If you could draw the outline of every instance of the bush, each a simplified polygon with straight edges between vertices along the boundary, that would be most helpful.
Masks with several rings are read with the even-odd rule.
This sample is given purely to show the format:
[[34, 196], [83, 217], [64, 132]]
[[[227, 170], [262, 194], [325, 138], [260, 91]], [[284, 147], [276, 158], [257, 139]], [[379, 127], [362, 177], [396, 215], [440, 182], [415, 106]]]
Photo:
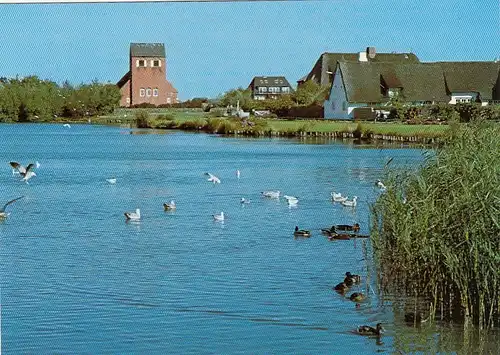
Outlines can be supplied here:
[[148, 111], [144, 110], [140, 110], [135, 113], [135, 117], [136, 123], [137, 128], [151, 128], [149, 120], [150, 120], [150, 115]]

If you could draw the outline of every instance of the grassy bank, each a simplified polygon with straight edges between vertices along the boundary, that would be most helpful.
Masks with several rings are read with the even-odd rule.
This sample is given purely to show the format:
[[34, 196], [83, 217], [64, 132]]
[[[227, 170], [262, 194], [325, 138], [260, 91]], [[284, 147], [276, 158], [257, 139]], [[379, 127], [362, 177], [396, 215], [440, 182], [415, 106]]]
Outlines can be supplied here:
[[451, 129], [444, 145], [436, 151], [436, 155], [429, 156], [422, 167], [413, 171], [388, 171], [385, 182], [388, 188], [372, 207], [372, 239], [380, 270], [381, 290], [393, 294], [427, 298], [427, 309], [432, 317], [437, 314], [446, 319], [462, 320], [467, 324], [472, 322], [486, 328], [500, 325], [500, 138], [500, 127], [494, 124], [476, 123], [457, 126]]
[[442, 137], [448, 130], [448, 125], [411, 125], [400, 123], [361, 122], [343, 121], [305, 120], [284, 120], [257, 118], [251, 118], [247, 123], [235, 118], [221, 117], [212, 112], [208, 113], [194, 109], [152, 109], [142, 110], [120, 109], [114, 115], [102, 116], [93, 120], [94, 123], [113, 124], [130, 124], [145, 128], [194, 130], [222, 134], [258, 136], [286, 136], [290, 137], [318, 135], [331, 137], [396, 140], [401, 137], [404, 141], [413, 138], [425, 139]]

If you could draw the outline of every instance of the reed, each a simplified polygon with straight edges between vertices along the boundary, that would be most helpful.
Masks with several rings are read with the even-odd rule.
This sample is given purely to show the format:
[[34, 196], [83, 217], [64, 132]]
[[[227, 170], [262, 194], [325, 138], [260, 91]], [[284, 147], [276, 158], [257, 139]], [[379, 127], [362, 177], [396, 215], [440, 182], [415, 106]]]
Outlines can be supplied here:
[[372, 215], [372, 240], [376, 259], [379, 265], [381, 288], [389, 293], [399, 293], [411, 296], [419, 295], [428, 299], [432, 318], [437, 314], [444, 318], [463, 321], [465, 325], [475, 323], [482, 329], [500, 325], [500, 126], [483, 122], [452, 127], [445, 139], [446, 143], [427, 156], [422, 166], [413, 171], [390, 169], [386, 172], [385, 182], [388, 188], [371, 207]]

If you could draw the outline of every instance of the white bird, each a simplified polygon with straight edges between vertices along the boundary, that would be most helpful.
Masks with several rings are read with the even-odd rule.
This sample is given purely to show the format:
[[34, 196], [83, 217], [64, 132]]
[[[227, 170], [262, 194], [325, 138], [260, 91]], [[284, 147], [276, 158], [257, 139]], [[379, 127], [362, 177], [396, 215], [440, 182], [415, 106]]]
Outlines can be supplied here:
[[176, 205], [174, 200], [171, 200], [169, 204], [167, 203], [165, 203], [163, 204], [164, 208], [165, 211], [170, 210], [174, 210], [176, 209]]
[[111, 184], [115, 184], [117, 180], [117, 179], [113, 177], [114, 178], [106, 179], [107, 183], [108, 182]]
[[222, 212], [218, 215], [213, 215], [214, 220], [219, 221], [224, 221], [224, 213]]
[[248, 200], [242, 197], [240, 201], [241, 204], [249, 204], [250, 202], [250, 200]]
[[347, 200], [342, 202], [342, 205], [349, 207], [356, 207], [357, 203], [357, 196], [354, 196], [352, 201]]
[[339, 193], [332, 192], [331, 195], [333, 201], [336, 202], [343, 202], [347, 200], [347, 197], [344, 197]]
[[138, 208], [134, 211], [136, 212], [125, 212], [124, 214], [127, 220], [139, 220], [141, 218], [140, 209]]
[[378, 188], [382, 190], [386, 190], [386, 186], [380, 181], [382, 180], [377, 180], [375, 184]]
[[240, 179], [240, 171], [238, 170], [236, 170], [236, 174], [238, 179]]
[[298, 202], [298, 198], [297, 198], [293, 196], [284, 195], [283, 197], [286, 199], [289, 205], [296, 205]]
[[213, 182], [214, 184], [219, 183], [220, 185], [220, 181], [221, 182], [219, 178], [212, 174], [207, 172], [207, 173], [203, 174], [209, 176], [209, 179], [206, 180]]
[[35, 167], [38, 168], [40, 167], [40, 164], [37, 160], [35, 163]]
[[71, 128], [70, 124], [66, 123], [67, 124], [63, 124], [63, 127]]
[[36, 173], [30, 170], [34, 167], [34, 164], [30, 163], [27, 167], [24, 167], [20, 164], [16, 162], [10, 162], [10, 164], [14, 170], [15, 168], [23, 178], [21, 181], [26, 181], [24, 182], [28, 183], [28, 180], [34, 176], [36, 176]]
[[5, 218], [10, 214], [6, 212], [5, 211], [6, 207], [12, 203], [24, 197], [25, 196], [22, 196], [15, 199], [9, 201], [1, 208], [0, 209], [0, 218]]
[[260, 193], [265, 197], [272, 198], [279, 198], [280, 194], [280, 191], [264, 191]]

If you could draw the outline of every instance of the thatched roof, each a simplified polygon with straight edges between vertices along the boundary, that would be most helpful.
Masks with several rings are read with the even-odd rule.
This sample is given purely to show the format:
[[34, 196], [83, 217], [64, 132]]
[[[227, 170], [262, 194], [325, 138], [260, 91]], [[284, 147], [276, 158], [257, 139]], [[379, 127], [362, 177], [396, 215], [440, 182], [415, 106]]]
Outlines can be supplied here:
[[419, 101], [436, 101], [447, 102], [449, 99], [446, 93], [446, 89], [441, 67], [437, 64], [425, 63], [415, 63], [407, 64], [384, 62], [350, 62], [342, 61], [338, 63], [342, 76], [346, 90], [348, 102], [369, 102], [374, 103], [387, 101], [388, 97], [384, 95], [384, 89], [397, 88], [401, 90], [404, 101], [414, 102]]
[[491, 61], [487, 62], [474, 61], [472, 62], [437, 62], [442, 68], [446, 83], [448, 93], [457, 92], [478, 92], [482, 100], [490, 100], [494, 98], [493, 93], [498, 80], [499, 80], [500, 62], [495, 62]]
[[[312, 80], [321, 85], [329, 85], [333, 77], [330, 73], [334, 73], [338, 62], [339, 61], [359, 62], [359, 53], [332, 53], [324, 52], [318, 59], [310, 72], [305, 77], [305, 81]], [[368, 62], [372, 62], [376, 63], [383, 62], [406, 63], [416, 63], [420, 62], [417, 56], [412, 53], [377, 53], [373, 58], [367, 57]]]

